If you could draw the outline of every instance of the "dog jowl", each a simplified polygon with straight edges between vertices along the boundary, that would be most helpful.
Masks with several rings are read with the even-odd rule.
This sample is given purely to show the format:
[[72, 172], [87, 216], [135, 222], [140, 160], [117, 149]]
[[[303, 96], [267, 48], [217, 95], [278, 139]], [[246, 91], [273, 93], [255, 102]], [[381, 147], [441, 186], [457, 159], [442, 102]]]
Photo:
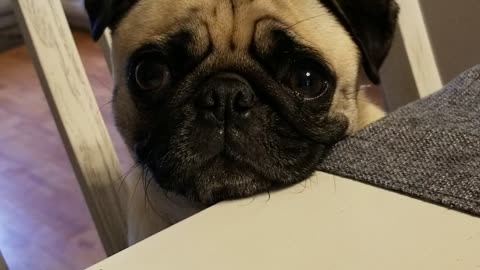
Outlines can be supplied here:
[[389, 49], [394, 32], [398, 8], [393, 0], [220, 0], [86, 0], [86, 6], [91, 19], [93, 38], [98, 38], [107, 26], [113, 30], [113, 58], [115, 87], [113, 103], [117, 126], [138, 163], [151, 173], [160, 187], [205, 204], [247, 196], [304, 180], [312, 174], [330, 145], [382, 116], [373, 112], [374, 103], [358, 99], [360, 74], [364, 71], [373, 83], [379, 83], [378, 71]]

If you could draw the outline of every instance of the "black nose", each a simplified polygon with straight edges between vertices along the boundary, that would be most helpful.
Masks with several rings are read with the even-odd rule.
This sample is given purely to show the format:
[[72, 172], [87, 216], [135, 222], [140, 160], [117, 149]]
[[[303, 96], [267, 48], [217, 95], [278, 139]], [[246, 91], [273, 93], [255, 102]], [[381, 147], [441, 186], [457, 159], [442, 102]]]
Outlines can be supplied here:
[[205, 114], [207, 120], [209, 120], [222, 123], [228, 119], [239, 117], [247, 117], [250, 115], [250, 111], [255, 105], [256, 101], [256, 97], [255, 93], [247, 80], [237, 74], [229, 73], [220, 73], [208, 79], [202, 84], [197, 102], [200, 108]]

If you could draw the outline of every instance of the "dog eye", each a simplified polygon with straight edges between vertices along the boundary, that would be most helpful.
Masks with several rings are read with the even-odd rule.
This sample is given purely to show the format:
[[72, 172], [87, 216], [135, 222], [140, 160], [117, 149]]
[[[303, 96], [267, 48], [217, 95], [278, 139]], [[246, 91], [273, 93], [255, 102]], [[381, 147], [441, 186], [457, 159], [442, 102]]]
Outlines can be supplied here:
[[164, 64], [155, 59], [145, 59], [138, 63], [135, 68], [135, 80], [137, 85], [143, 90], [151, 90], [160, 89], [164, 87], [169, 82], [170, 78], [170, 73], [168, 67]]
[[326, 93], [330, 86], [329, 80], [325, 78], [324, 74], [313, 69], [307, 68], [300, 68], [289, 74], [288, 83], [291, 88], [304, 96], [305, 99], [312, 99], [317, 98], [321, 96]]

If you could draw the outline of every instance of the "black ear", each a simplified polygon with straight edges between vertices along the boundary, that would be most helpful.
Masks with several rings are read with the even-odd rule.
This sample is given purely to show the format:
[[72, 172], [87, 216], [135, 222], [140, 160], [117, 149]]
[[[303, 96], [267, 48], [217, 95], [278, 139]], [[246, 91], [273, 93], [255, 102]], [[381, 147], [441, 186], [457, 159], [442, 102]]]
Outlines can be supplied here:
[[85, 7], [90, 20], [91, 30], [92, 36], [94, 40], [98, 40], [101, 36], [107, 27], [114, 28], [115, 26], [127, 12], [138, 0], [85, 0]]
[[385, 59], [391, 46], [396, 27], [399, 8], [398, 4], [393, 0], [320, 0], [340, 21], [350, 34], [359, 47], [362, 53], [362, 58], [364, 68], [370, 80], [376, 84], [380, 84], [379, 70]]

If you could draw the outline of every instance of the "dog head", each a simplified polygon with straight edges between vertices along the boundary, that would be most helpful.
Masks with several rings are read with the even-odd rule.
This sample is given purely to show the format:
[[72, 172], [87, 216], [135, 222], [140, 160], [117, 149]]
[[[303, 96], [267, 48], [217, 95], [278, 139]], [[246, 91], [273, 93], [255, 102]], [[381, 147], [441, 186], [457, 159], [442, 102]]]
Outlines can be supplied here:
[[98, 39], [107, 26], [113, 30], [113, 73], [115, 86], [113, 104], [117, 125], [137, 161], [147, 169], [162, 188], [207, 204], [226, 199], [239, 198], [303, 180], [312, 174], [329, 146], [359, 128], [357, 96], [359, 75], [363, 69], [373, 83], [379, 83], [378, 71], [389, 49], [394, 31], [398, 8], [393, 0], [167, 0], [85, 0], [94, 38]]

